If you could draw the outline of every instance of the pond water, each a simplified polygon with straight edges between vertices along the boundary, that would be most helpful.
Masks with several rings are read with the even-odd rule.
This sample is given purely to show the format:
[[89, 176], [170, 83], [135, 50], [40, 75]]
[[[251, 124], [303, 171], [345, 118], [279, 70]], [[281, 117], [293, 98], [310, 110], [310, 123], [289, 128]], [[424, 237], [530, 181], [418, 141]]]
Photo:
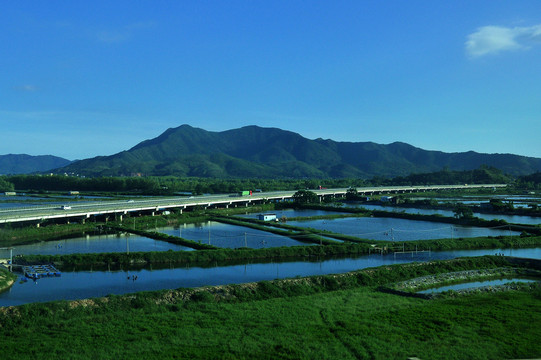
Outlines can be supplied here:
[[80, 237], [25, 245], [13, 246], [13, 256], [18, 255], [58, 255], [78, 253], [96, 253], [119, 252], [125, 252], [128, 250], [131, 252], [139, 252], [177, 250], [191, 251], [195, 249], [152, 239], [137, 235], [122, 233], [124, 234], [98, 235], [89, 235], [84, 237]]
[[213, 221], [193, 224], [183, 224], [182, 226], [157, 228], [157, 231], [163, 233], [174, 236], [178, 236], [186, 239], [224, 248], [238, 248], [242, 247], [257, 248], [262, 248], [288, 246], [310, 245], [312, 244], [300, 242], [285, 236], [278, 235], [263, 231], [235, 225], [225, 224]]
[[[448, 217], [454, 217], [454, 212], [450, 210], [432, 209], [407, 208], [403, 207], [387, 206], [369, 204], [355, 203], [344, 204], [345, 207], [362, 208], [360, 207], [370, 210], [376, 210], [394, 212], [402, 212], [410, 214], [432, 215], [437, 214]], [[487, 220], [504, 220], [509, 223], [534, 225], [541, 224], [541, 218], [537, 217], [513, 215], [493, 214], [475, 213], [474, 216]]]
[[297, 221], [287, 221], [288, 225], [311, 228], [319, 230], [323, 230], [374, 240], [396, 241], [400, 242], [405, 241], [450, 238], [463, 238], [474, 237], [508, 235], [519, 235], [518, 232], [499, 229], [468, 227], [431, 222], [392, 218], [360, 217], [355, 217], [351, 218], [345, 218], [317, 220]]
[[[147, 269], [135, 271], [98, 271], [64, 272], [59, 278], [43, 278], [36, 281], [29, 280], [24, 283], [17, 282], [9, 289], [0, 294], [0, 306], [9, 306], [35, 302], [43, 302], [57, 300], [71, 300], [105, 296], [109, 294], [123, 294], [143, 291], [212, 285], [219, 285], [306, 276], [348, 272], [365, 268], [418, 261], [445, 260], [463, 256], [493, 255], [500, 252], [508, 256], [527, 257], [541, 259], [541, 248], [527, 249], [462, 250], [458, 251], [429, 252], [413, 254], [379, 255], [372, 255], [353, 258], [324, 260], [316, 262], [290, 262], [240, 265], [206, 268], [195, 267], [152, 270]], [[133, 275], [137, 276], [137, 280], [131, 280]]]
[[439, 202], [459, 202], [463, 203], [468, 202], [487, 202], [491, 199], [498, 199], [503, 201], [524, 202], [534, 202], [541, 201], [541, 197], [537, 196], [533, 195], [465, 195], [461, 197], [412, 197], [409, 199], [416, 200], [435, 200]]
[[[275, 214], [277, 219], [285, 218], [302, 217], [320, 216], [331, 215], [335, 215], [340, 214], [339, 212], [318, 210], [313, 210], [309, 209], [303, 210], [287, 209], [282, 210], [276, 210], [265, 212]], [[258, 213], [249, 213], [241, 215], [234, 215], [236, 216], [244, 218], [257, 219]]]
[[495, 286], [504, 285], [513, 282], [518, 282], [525, 283], [536, 282], [536, 280], [528, 279], [515, 278], [511, 279], [502, 279], [490, 280], [474, 282], [463, 283], [445, 286], [419, 291], [418, 293], [430, 294], [431, 293], [440, 293], [445, 291], [454, 290], [454, 291], [467, 289], [471, 289], [483, 287], [488, 286]]

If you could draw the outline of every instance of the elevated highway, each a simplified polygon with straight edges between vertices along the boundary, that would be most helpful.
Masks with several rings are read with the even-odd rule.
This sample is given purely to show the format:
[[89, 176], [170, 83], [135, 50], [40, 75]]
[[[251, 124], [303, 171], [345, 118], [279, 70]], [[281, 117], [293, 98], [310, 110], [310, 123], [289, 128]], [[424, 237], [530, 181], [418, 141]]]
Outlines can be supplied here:
[[[213, 195], [207, 196], [150, 198], [116, 201], [104, 201], [88, 202], [61, 207], [57, 205], [49, 205], [30, 207], [17, 207], [0, 209], [0, 224], [23, 222], [34, 222], [38, 224], [43, 221], [54, 219], [63, 219], [77, 221], [84, 221], [94, 216], [113, 216], [120, 219], [127, 214], [156, 214], [173, 210], [180, 212], [198, 207], [208, 208], [217, 207], [230, 207], [247, 206], [268, 201], [283, 201], [292, 199], [296, 191], [255, 192], [251, 195], [241, 196], [234, 194]], [[505, 184], [483, 184], [481, 185], [444, 185], [410, 186], [376, 187], [356, 188], [359, 195], [392, 194], [460, 189], [483, 188], [494, 188], [505, 187]], [[339, 188], [337, 189], [329, 189], [311, 190], [319, 196], [320, 200], [325, 197], [340, 197], [346, 194], [348, 188]]]

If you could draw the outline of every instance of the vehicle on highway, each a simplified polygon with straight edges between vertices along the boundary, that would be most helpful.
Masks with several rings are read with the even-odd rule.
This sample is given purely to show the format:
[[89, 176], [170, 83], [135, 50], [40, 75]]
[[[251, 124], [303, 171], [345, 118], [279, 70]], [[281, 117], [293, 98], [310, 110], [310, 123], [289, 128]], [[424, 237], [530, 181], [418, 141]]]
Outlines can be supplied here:
[[61, 208], [63, 210], [71, 210], [72, 208], [71, 206], [67, 205], [62, 205]]

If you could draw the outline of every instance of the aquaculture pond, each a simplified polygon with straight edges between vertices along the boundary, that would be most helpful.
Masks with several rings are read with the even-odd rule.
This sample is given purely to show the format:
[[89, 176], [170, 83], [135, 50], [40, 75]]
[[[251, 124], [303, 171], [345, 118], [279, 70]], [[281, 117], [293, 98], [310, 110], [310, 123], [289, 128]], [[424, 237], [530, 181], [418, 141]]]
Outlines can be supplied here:
[[447, 238], [461, 238], [488, 236], [513, 235], [519, 235], [519, 233], [514, 231], [504, 230], [506, 228], [488, 228], [468, 227], [432, 222], [393, 218], [361, 217], [298, 221], [290, 221], [286, 224], [296, 226], [329, 231], [373, 240], [404, 241], [436, 239]]
[[118, 233], [120, 234], [100, 235], [86, 235], [88, 236], [52, 241], [42, 242], [25, 245], [13, 246], [13, 256], [37, 254], [42, 255], [55, 255], [79, 253], [96, 253], [119, 252], [139, 252], [178, 250], [192, 251], [192, 248], [186, 247], [127, 233]]
[[[316, 216], [335, 215], [340, 213], [332, 211], [317, 210], [307, 209], [300, 210], [292, 209], [286, 209], [282, 210], [272, 210], [265, 213], [270, 213], [275, 214], [277, 219], [285, 219], [297, 217], [309, 217]], [[248, 214], [236, 215], [235, 216], [246, 218], [257, 219], [259, 213], [246, 213]]]
[[527, 283], [536, 282], [537, 280], [517, 278], [510, 279], [500, 279], [481, 281], [456, 284], [445, 286], [437, 287], [425, 290], [419, 291], [417, 292], [420, 293], [428, 294], [435, 293], [439, 293], [452, 290], [454, 291], [479, 288], [490, 286], [496, 286], [505, 285], [514, 282]]
[[[410, 214], [432, 215], [437, 214], [448, 217], [454, 217], [454, 212], [450, 210], [434, 209], [426, 209], [379, 205], [358, 203], [345, 203], [344, 207], [363, 208], [370, 210], [374, 210], [394, 212], [402, 212]], [[526, 216], [512, 215], [494, 214], [474, 213], [474, 216], [486, 220], [504, 220], [509, 223], [533, 225], [541, 224], [541, 218], [539, 217]]]
[[470, 196], [466, 195], [462, 197], [448, 197], [450, 198], [442, 197], [411, 197], [410, 200], [434, 200], [440, 203], [456, 203], [471, 204], [478, 205], [482, 203], [488, 203], [492, 199], [498, 199], [504, 202], [512, 201], [515, 206], [526, 206], [530, 203], [541, 202], [541, 197], [533, 195], [474, 195]]
[[254, 264], [203, 268], [199, 267], [189, 267], [153, 270], [149, 269], [140, 270], [63, 272], [61, 277], [42, 278], [36, 281], [16, 282], [11, 288], [0, 294], [0, 306], [8, 306], [34, 302], [43, 302], [55, 300], [72, 300], [104, 296], [110, 294], [123, 294], [143, 291], [212, 285], [220, 285], [305, 276], [347, 272], [365, 268], [418, 261], [443, 260], [464, 256], [492, 255], [499, 253], [509, 256], [525, 257], [541, 259], [541, 247], [531, 249], [511, 249], [446, 251], [440, 252], [423, 252], [408, 254], [371, 255], [354, 258], [334, 259], [312, 262], [291, 262]]
[[191, 224], [186, 224], [174, 227], [167, 227], [157, 228], [156, 231], [198, 242], [224, 248], [238, 248], [242, 247], [257, 248], [262, 248], [288, 246], [310, 245], [312, 244], [297, 241], [288, 237], [246, 227], [220, 223], [215, 221], [208, 221], [206, 222]]

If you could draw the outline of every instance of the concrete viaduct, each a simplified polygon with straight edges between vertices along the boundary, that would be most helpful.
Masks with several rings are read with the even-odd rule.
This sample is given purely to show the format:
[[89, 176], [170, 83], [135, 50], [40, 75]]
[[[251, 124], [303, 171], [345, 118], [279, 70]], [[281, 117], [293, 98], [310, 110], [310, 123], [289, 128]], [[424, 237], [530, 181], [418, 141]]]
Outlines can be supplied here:
[[[61, 207], [57, 206], [14, 207], [0, 210], [0, 224], [27, 222], [36, 223], [38, 227], [41, 222], [54, 219], [83, 222], [92, 217], [111, 217], [120, 220], [127, 214], [147, 214], [151, 215], [162, 214], [167, 211], [176, 211], [181, 213], [185, 210], [190, 210], [196, 207], [209, 208], [247, 207], [252, 204], [256, 204], [269, 201], [286, 201], [292, 199], [295, 191], [278, 191], [274, 192], [255, 192], [251, 195], [241, 196], [233, 194], [213, 195], [186, 197], [173, 197], [138, 199], [118, 201], [107, 201], [76, 203]], [[494, 188], [505, 187], [505, 184], [479, 184], [474, 185], [443, 185], [409, 186], [375, 187], [357, 188], [358, 195], [365, 196], [384, 194], [395, 194], [417, 192], [480, 188]], [[326, 197], [343, 197], [346, 193], [348, 188], [330, 189], [311, 190], [319, 196], [320, 200]]]

